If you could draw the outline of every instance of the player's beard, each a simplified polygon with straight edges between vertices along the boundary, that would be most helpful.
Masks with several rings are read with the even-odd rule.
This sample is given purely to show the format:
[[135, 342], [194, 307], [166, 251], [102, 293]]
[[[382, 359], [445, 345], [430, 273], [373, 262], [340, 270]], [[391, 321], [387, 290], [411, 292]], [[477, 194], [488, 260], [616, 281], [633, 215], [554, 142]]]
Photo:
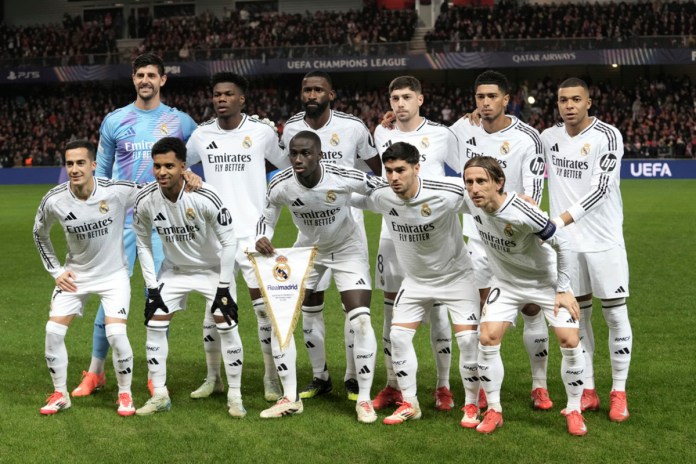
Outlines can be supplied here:
[[316, 107], [308, 107], [307, 103], [304, 104], [305, 108], [305, 114], [310, 118], [317, 118], [322, 115], [324, 111], [328, 108], [329, 102], [330, 101], [326, 101], [322, 103], [318, 103]]

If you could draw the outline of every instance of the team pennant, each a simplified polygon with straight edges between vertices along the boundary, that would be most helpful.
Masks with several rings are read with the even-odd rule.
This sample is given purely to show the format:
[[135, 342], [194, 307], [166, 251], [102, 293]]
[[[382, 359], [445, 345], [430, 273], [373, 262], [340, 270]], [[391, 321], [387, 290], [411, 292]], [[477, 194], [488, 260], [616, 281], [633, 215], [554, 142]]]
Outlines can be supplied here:
[[317, 247], [297, 247], [293, 248], [277, 249], [272, 257], [266, 257], [255, 251], [244, 250], [252, 264], [274, 331], [283, 350], [288, 346], [300, 315], [305, 292], [304, 283], [313, 267]]

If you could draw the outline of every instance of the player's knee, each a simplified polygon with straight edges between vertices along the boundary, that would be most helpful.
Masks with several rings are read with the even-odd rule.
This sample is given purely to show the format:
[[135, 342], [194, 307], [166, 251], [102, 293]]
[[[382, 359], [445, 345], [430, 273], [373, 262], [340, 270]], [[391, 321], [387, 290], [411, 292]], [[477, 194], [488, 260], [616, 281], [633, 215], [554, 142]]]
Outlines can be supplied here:
[[564, 331], [557, 330], [556, 334], [559, 344], [561, 348], [576, 348], [580, 343], [580, 339], [579, 334], [577, 330], [562, 330]]
[[609, 328], [616, 328], [621, 325], [628, 323], [628, 311], [625, 298], [616, 298], [618, 299], [602, 300], [602, 307], [605, 319]]
[[347, 315], [350, 324], [356, 336], [366, 336], [373, 331], [371, 324], [370, 310], [366, 307], [361, 307], [350, 311]]
[[479, 336], [479, 341], [480, 345], [487, 346], [491, 346], [500, 345], [502, 340], [502, 333], [499, 333], [499, 331], [491, 330], [484, 327], [486, 326], [482, 324]]
[[415, 329], [410, 329], [405, 327], [397, 326], [392, 326], [390, 334], [390, 337], [393, 349], [398, 351], [400, 349], [409, 345], [412, 341], [416, 333]]

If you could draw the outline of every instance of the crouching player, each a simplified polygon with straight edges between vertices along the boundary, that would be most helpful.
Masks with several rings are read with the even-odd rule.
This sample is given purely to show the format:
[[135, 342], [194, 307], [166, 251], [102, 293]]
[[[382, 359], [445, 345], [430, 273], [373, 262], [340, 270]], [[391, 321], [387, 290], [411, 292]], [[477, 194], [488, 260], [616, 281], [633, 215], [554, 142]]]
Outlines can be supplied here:
[[463, 207], [465, 191], [459, 178], [420, 178], [420, 153], [414, 146], [404, 142], [396, 142], [384, 151], [382, 159], [389, 186], [378, 187], [365, 197], [355, 195], [354, 206], [367, 208], [383, 214], [389, 234], [394, 243], [397, 258], [405, 277], [396, 296], [390, 334], [392, 363], [403, 398], [395, 412], [382, 421], [389, 426], [422, 417], [416, 394], [417, 390], [416, 377], [418, 363], [413, 343], [416, 330], [438, 303], [448, 308], [460, 353], [459, 368], [466, 394], [463, 418], [459, 424], [467, 429], [479, 425], [477, 401], [479, 386], [477, 370], [477, 330], [480, 310], [479, 296], [458, 216]]
[[[134, 218], [138, 254], [148, 291], [145, 309], [145, 321], [147, 328], [146, 352], [148, 367], [153, 386], [153, 396], [135, 413], [145, 415], [170, 410], [171, 403], [166, 386], [166, 365], [168, 353], [168, 329], [175, 312], [186, 308], [187, 295], [195, 290], [206, 298], [206, 309], [211, 311], [218, 329], [229, 388], [227, 407], [231, 417], [240, 418], [246, 415], [241, 396], [241, 376], [243, 360], [242, 344], [238, 331], [237, 305], [231, 295], [234, 291], [234, 267], [237, 244], [229, 211], [225, 208], [214, 189], [206, 183], [198, 191], [186, 192], [183, 174], [186, 168], [186, 147], [180, 139], [166, 136], [151, 147], [155, 182], [146, 185], [136, 199]], [[155, 272], [151, 235], [153, 227], [162, 240], [164, 254], [164, 261], [158, 276]]]
[[491, 157], [475, 157], [465, 164], [463, 175], [469, 198], [467, 202], [489, 259], [494, 277], [490, 292], [482, 312], [478, 361], [479, 378], [488, 398], [488, 408], [476, 430], [482, 433], [491, 433], [503, 424], [500, 392], [504, 375], [504, 368], [500, 353], [501, 341], [508, 327], [515, 322], [521, 308], [530, 303], [540, 305], [560, 344], [562, 354], [561, 373], [568, 399], [566, 407], [561, 413], [567, 417], [568, 432], [573, 435], [585, 435], [587, 431], [580, 409], [585, 362], [579, 337], [579, 306], [570, 289], [569, 264], [569, 249], [566, 241], [556, 233], [556, 227], [541, 210], [518, 197], [517, 193], [504, 193], [505, 175], [497, 161]]
[[[90, 294], [98, 295], [105, 310], [106, 335], [113, 352], [113, 360], [119, 388], [118, 415], [131, 417], [135, 412], [131, 395], [133, 360], [132, 349], [127, 336], [126, 324], [130, 300], [130, 283], [122, 238], [126, 213], [136, 199], [138, 188], [134, 182], [108, 180], [94, 177], [96, 146], [87, 140], [77, 140], [68, 143], [65, 154], [66, 168], [69, 181], [50, 190], [43, 199], [38, 209], [34, 226], [34, 239], [46, 270], [55, 278], [56, 286], [51, 301], [49, 320], [46, 326], [45, 357], [54, 385], [54, 392], [40, 410], [41, 414], [50, 415], [72, 406], [67, 389], [68, 356], [65, 341], [67, 330], [75, 316], [82, 316], [85, 303]], [[50, 238], [50, 230], [56, 221], [64, 230], [68, 251], [64, 267], [57, 259]]]

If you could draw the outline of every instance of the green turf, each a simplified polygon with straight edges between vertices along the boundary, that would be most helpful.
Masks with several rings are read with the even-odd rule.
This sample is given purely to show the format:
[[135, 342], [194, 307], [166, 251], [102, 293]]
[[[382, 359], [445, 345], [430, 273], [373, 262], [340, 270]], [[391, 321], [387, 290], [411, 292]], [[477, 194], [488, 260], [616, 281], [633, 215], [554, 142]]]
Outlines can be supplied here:
[[[370, 463], [377, 462], [578, 462], [583, 463], [696, 462], [693, 386], [695, 367], [692, 267], [696, 254], [689, 238], [694, 230], [696, 181], [633, 180], [622, 183], [625, 207], [625, 230], [631, 274], [630, 314], [634, 333], [634, 351], [628, 387], [631, 418], [624, 424], [611, 423], [607, 417], [611, 379], [607, 348], [607, 330], [599, 308], [595, 305], [594, 324], [597, 343], [595, 368], [602, 405], [600, 412], [585, 413], [589, 433], [585, 438], [568, 437], [560, 411], [564, 403], [559, 374], [560, 355], [552, 340], [549, 370], [549, 389], [556, 406], [549, 412], [531, 411], [529, 366], [521, 343], [521, 329], [509, 332], [502, 347], [506, 373], [502, 396], [505, 412], [505, 426], [489, 437], [458, 427], [461, 412], [440, 413], [433, 410], [434, 366], [426, 331], [421, 330], [416, 338], [419, 361], [419, 394], [424, 412], [422, 420], [395, 427], [357, 424], [353, 404], [345, 399], [341, 381], [344, 367], [342, 316], [334, 290], [327, 295], [328, 361], [336, 389], [327, 397], [305, 401], [305, 411], [301, 416], [263, 422], [257, 414], [268, 405], [262, 399], [262, 362], [256, 338], [256, 323], [245, 291], [240, 291], [240, 327], [245, 349], [243, 390], [248, 417], [237, 421], [226, 415], [225, 394], [205, 400], [191, 400], [188, 396], [206, 374], [201, 338], [202, 299], [192, 298], [187, 312], [177, 315], [170, 329], [169, 386], [173, 403], [171, 412], [150, 417], [119, 418], [115, 413], [116, 387], [109, 360], [107, 388], [91, 397], [74, 399], [72, 408], [52, 417], [42, 417], [38, 411], [52, 387], [43, 357], [44, 331], [52, 285], [34, 247], [31, 230], [36, 207], [49, 186], [0, 186], [4, 206], [0, 222], [2, 253], [0, 297], [0, 462], [211, 462], [215, 461], [246, 462]], [[90, 300], [84, 319], [75, 320], [66, 338], [70, 355], [69, 389], [77, 385], [81, 371], [88, 366], [91, 349], [91, 325], [98, 302]], [[141, 277], [136, 271], [129, 334], [135, 355], [134, 397], [138, 407], [147, 399], [142, 312]], [[302, 343], [298, 343], [299, 387], [310, 381], [311, 371]], [[380, 292], [373, 297], [373, 323], [379, 341], [382, 323]], [[371, 251], [376, 251], [379, 217], [367, 214]], [[295, 237], [291, 227], [279, 230], [276, 246], [288, 246]], [[373, 395], [385, 384], [382, 356], [378, 358]], [[455, 362], [451, 378], [457, 403], [464, 397]], [[65, 255], [60, 232], [53, 238], [61, 258]]]

